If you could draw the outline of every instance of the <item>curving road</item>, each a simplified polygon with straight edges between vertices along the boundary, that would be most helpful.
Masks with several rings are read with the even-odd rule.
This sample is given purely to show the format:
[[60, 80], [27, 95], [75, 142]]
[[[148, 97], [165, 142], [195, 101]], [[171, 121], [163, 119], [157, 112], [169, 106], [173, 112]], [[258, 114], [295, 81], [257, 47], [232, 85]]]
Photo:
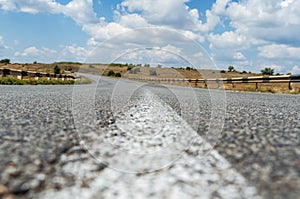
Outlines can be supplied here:
[[207, 198], [295, 198], [299, 197], [300, 181], [300, 97], [295, 95], [284, 95], [214, 91], [162, 85], [152, 85], [124, 80], [118, 80], [88, 75], [96, 83], [89, 85], [67, 86], [0, 86], [0, 197], [29, 198]]

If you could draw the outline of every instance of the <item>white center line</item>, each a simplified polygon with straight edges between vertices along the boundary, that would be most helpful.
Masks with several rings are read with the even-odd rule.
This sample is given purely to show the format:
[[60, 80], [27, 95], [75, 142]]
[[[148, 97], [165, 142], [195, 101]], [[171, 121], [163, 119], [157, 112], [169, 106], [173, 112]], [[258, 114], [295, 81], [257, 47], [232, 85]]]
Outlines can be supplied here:
[[[103, 129], [101, 133], [90, 133], [91, 139], [84, 141], [90, 151], [95, 157], [105, 161], [109, 164], [109, 167], [101, 171], [96, 172], [91, 170], [95, 165], [95, 161], [91, 158], [85, 161], [70, 162], [64, 165], [63, 170], [76, 176], [76, 181], [75, 185], [58, 191], [50, 190], [43, 193], [42, 198], [51, 198], [55, 197], [62, 198], [261, 198], [257, 194], [257, 190], [240, 174], [233, 168], [231, 164], [216, 151], [211, 149], [211, 145], [198, 135], [179, 115], [150, 92], [147, 91], [142, 99], [134, 106], [124, 113], [120, 112], [116, 117], [116, 122], [108, 127]], [[162, 169], [156, 172], [136, 174], [131, 172], [152, 171], [157, 169]], [[82, 182], [88, 178], [88, 187], [82, 187]]]

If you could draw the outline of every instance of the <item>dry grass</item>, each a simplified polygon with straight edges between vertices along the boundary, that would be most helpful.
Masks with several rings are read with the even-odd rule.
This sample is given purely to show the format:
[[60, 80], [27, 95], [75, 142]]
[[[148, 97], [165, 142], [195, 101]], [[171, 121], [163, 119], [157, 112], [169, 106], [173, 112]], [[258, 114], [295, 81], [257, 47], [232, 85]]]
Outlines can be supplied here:
[[53, 70], [55, 66], [56, 65], [57, 65], [63, 70], [68, 70], [73, 69], [71, 70], [77, 71], [79, 67], [78, 64], [69, 65], [63, 64], [8, 64], [10, 65], [6, 65], [0, 66], [2, 68], [14, 69], [28, 71], [33, 71], [47, 73], [51, 73], [55, 72]]

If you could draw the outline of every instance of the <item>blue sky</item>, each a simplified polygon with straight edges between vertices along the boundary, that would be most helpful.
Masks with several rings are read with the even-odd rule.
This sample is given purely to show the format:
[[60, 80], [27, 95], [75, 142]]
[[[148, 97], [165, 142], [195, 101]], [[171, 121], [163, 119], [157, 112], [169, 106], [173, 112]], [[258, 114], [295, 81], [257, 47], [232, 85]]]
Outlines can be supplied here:
[[[236, 69], [257, 72], [266, 67], [274, 68], [275, 72], [284, 73], [291, 72], [295, 74], [300, 72], [300, 0], [269, 0], [265, 1], [257, 0], [156, 0], [0, 0], [0, 59], [10, 58], [12, 62], [26, 62], [30, 63], [34, 61], [49, 63], [57, 61], [108, 62], [117, 58], [120, 52], [125, 52], [124, 59], [120, 58], [116, 61], [160, 63], [169, 66], [177, 66], [183, 62], [178, 58], [193, 59], [190, 63], [201, 63], [201, 57], [206, 51], [220, 69], [225, 69], [232, 64]], [[130, 53], [133, 49], [140, 49], [151, 46], [156, 50], [151, 53], [145, 51]], [[204, 50], [192, 50], [192, 40], [203, 46]], [[148, 32], [140, 31], [151, 27]], [[172, 30], [178, 33], [173, 35]]]

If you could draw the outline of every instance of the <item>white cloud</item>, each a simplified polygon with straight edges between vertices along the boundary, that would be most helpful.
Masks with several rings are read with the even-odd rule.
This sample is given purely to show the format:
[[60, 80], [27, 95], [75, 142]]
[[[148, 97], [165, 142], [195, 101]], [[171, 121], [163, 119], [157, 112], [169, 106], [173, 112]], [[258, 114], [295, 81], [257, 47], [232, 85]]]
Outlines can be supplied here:
[[119, 21], [120, 25], [121, 25], [128, 28], [137, 28], [148, 27], [150, 26], [144, 18], [137, 14], [129, 14], [121, 16]]
[[3, 49], [7, 49], [8, 48], [4, 43], [3, 37], [0, 35], [0, 50]]
[[[147, 49], [137, 49], [129, 50], [121, 56], [118, 60], [119, 61], [132, 63], [130, 62], [139, 63], [147, 63], [153, 66], [160, 64], [164, 66], [182, 66], [183, 63], [187, 63], [184, 58], [181, 49], [171, 45], [165, 45], [167, 46], [159, 47], [159, 46]], [[183, 64], [186, 65], [188, 64]]]
[[65, 6], [63, 7], [62, 11], [65, 15], [70, 17], [80, 25], [83, 25], [93, 23], [98, 23], [99, 21], [96, 16], [95, 12], [93, 10], [93, 1], [91, 0], [73, 0]]
[[294, 74], [300, 74], [300, 67], [296, 66], [294, 66], [291, 71], [293, 75]]
[[193, 9], [189, 7], [185, 4], [188, 0], [163, 0], [165, 1], [155, 0], [150, 1], [148, 0], [138, 0], [140, 1], [132, 0], [126, 0], [121, 3], [120, 7], [120, 11], [123, 11], [123, 13], [131, 13], [136, 12], [140, 13], [140, 16], [146, 20], [150, 24], [160, 26], [164, 26], [171, 27], [177, 29], [183, 29], [198, 32], [200, 31], [205, 32], [215, 29], [214, 28], [219, 22], [219, 16], [213, 15], [209, 9], [206, 13], [207, 22], [203, 23], [199, 18], [199, 14], [197, 9]]
[[[263, 66], [270, 65], [278, 70], [285, 71], [291, 70], [295, 62], [299, 60], [300, 36], [299, 38], [300, 22], [300, 1], [294, 0], [275, 0], [271, 1], [247, 0], [237, 2], [230, 0], [217, 0], [213, 6], [211, 11], [220, 17], [221, 23], [228, 24], [232, 28], [229, 32], [226, 27], [224, 33], [210, 33], [208, 37], [213, 54], [216, 61], [221, 64], [232, 62], [234, 64], [243, 60], [249, 59], [249, 65], [259, 65]], [[250, 55], [246, 59], [238, 54], [241, 51], [247, 51], [248, 54], [251, 51]]]
[[48, 0], [0, 0], [0, 4], [2, 5], [2, 9], [7, 10], [15, 10], [21, 12], [33, 13], [33, 14], [41, 12], [43, 12], [58, 13], [62, 7], [60, 7], [60, 4], [55, 2], [56, 1]]
[[152, 24], [159, 25], [184, 25], [180, 23], [182, 23], [184, 19], [188, 16], [188, 10], [187, 10], [183, 0], [167, 0], [163, 1], [155, 0], [150, 1], [148, 0], [141, 0], [137, 1], [133, 0], [126, 0], [121, 3], [121, 5], [124, 10], [128, 9], [128, 12], [141, 12], [141, 15], [148, 21]]
[[25, 49], [22, 53], [17, 52], [16, 51], [15, 56], [23, 56], [23, 57], [31, 55], [29, 56], [36, 56], [40, 54], [40, 52], [36, 47], [32, 46], [33, 47], [29, 47]]
[[228, 31], [230, 32], [225, 32], [221, 34], [210, 34], [208, 38], [208, 39], [211, 43], [210, 48], [215, 48], [213, 47], [220, 48], [229, 48], [229, 50], [240, 48], [238, 49], [244, 49], [248, 47], [249, 45], [248, 41], [246, 36], [232, 31]]
[[222, 12], [224, 16], [229, 17], [231, 21], [231, 25], [235, 28], [237, 33], [244, 34], [249, 39], [253, 39], [266, 41], [270, 42], [281, 43], [300, 42], [300, 38], [297, 36], [299, 32], [300, 18], [299, 11], [300, 13], [300, 1], [294, 1], [290, 0], [285, 2], [284, 4], [282, 0], [265, 1], [255, 0], [244, 0], [246, 1], [234, 2], [227, 2], [227, 8]]
[[5, 0], [0, 0], [1, 9], [7, 11], [16, 9], [16, 6], [14, 2], [13, 1]]
[[296, 60], [300, 60], [300, 46], [299, 48], [295, 47], [291, 47], [287, 45], [281, 44], [273, 44], [264, 46], [258, 48], [259, 52], [259, 56], [270, 59], [289, 59], [291, 58]]
[[219, 67], [224, 69], [228, 67], [230, 65], [236, 65], [238, 70], [245, 70], [247, 66], [248, 67], [252, 65], [252, 64], [245, 56], [241, 51], [242, 51], [249, 48], [250, 44], [245, 35], [232, 31], [228, 31], [221, 34], [210, 34], [208, 37], [208, 41], [210, 41], [210, 47], [209, 45], [213, 57]]
[[218, 68], [223, 69], [227, 69], [229, 65], [234, 65], [237, 70], [249, 70], [249, 67], [252, 67], [253, 63], [244, 56], [243, 53], [235, 51], [235, 50], [218, 49], [213, 51], [212, 56], [218, 67]]
[[26, 62], [39, 61], [43, 61], [48, 62], [48, 60], [56, 61], [57, 56], [57, 52], [54, 50], [49, 49], [44, 47], [40, 48], [40, 49], [34, 46], [32, 46], [25, 49], [21, 52], [15, 52], [14, 57], [15, 60], [17, 60], [17, 62]]
[[[181, 33], [172, 29], [152, 27], [153, 28], [147, 28], [132, 30], [107, 40], [102, 43], [98, 46], [93, 46], [94, 48], [88, 59], [88, 62], [98, 62], [102, 63], [113, 62], [130, 62], [141, 63], [159, 63], [163, 65], [175, 66], [182, 65], [183, 60], [187, 60], [194, 65], [203, 67], [204, 66], [213, 66], [210, 59], [209, 60], [202, 48], [198, 44]], [[195, 57], [194, 54], [201, 52], [203, 56]], [[89, 43], [94, 45], [95, 44], [94, 40], [90, 40]]]
[[71, 17], [74, 21], [80, 25], [83, 25], [87, 23], [94, 23], [98, 21], [97, 17], [93, 10], [93, 0], [73, 0], [66, 5], [65, 6], [55, 1], [51, 0], [0, 0], [0, 4], [3, 10], [15, 10], [21, 12], [36, 14], [37, 13], [41, 13], [64, 14], [67, 16]]
[[246, 60], [246, 57], [240, 52], [238, 52], [234, 54], [233, 58], [237, 60]]
[[20, 52], [15, 52], [14, 55], [14, 60], [21, 63], [24, 62], [31, 62], [35, 61], [47, 63], [64, 60], [65, 61], [85, 61], [87, 55], [89, 51], [82, 47], [81, 47], [73, 45], [69, 46], [60, 46], [60, 48], [58, 51], [44, 47], [39, 48], [35, 46], [32, 46], [27, 48]]
[[70, 61], [68, 60], [73, 60], [81, 62], [85, 62], [86, 59], [88, 55], [89, 51], [90, 50], [85, 49], [84, 47], [80, 47], [75, 45], [70, 45], [72, 46], [61, 46], [62, 49], [59, 56], [60, 56], [59, 59], [61, 60], [65, 60]]
[[173, 54], [179, 55], [182, 54], [182, 49], [176, 47], [169, 44], [168, 45], [161, 48], [161, 50], [169, 52]]
[[120, 34], [130, 31], [132, 29], [122, 26], [121, 24], [113, 22], [106, 24], [105, 23], [99, 24], [88, 24], [83, 27], [83, 30], [87, 32], [92, 36], [94, 41], [101, 41], [112, 38]]

